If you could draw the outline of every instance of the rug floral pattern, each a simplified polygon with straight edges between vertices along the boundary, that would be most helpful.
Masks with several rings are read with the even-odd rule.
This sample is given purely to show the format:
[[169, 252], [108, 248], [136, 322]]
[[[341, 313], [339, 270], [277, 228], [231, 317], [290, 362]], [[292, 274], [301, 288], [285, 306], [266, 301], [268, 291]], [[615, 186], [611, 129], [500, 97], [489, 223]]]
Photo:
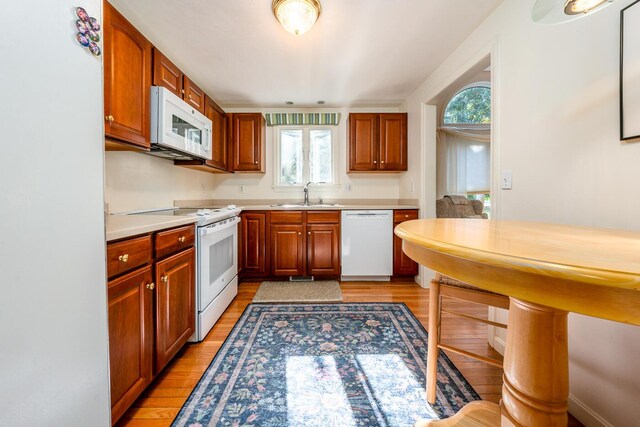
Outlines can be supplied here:
[[366, 426], [412, 426], [418, 418], [442, 418], [452, 415], [468, 402], [479, 399], [477, 394], [443, 353], [439, 357], [437, 402], [434, 406], [427, 405], [425, 395], [426, 331], [404, 304], [379, 304], [249, 305], [178, 415], [172, 426], [202, 427], [207, 426], [255, 427]]

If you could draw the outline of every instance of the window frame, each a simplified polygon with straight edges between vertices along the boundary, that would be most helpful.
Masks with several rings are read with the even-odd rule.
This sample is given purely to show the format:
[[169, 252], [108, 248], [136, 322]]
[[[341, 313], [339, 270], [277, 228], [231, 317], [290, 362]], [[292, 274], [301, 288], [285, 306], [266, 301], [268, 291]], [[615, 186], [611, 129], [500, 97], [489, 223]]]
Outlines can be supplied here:
[[[338, 168], [338, 126], [334, 125], [282, 125], [280, 126], [273, 126], [273, 139], [274, 143], [273, 152], [273, 159], [274, 171], [272, 187], [275, 191], [282, 192], [294, 191], [297, 192], [301, 190], [310, 179], [310, 131], [315, 130], [326, 130], [331, 131], [331, 141], [332, 181], [324, 184], [314, 184], [314, 188], [324, 188], [331, 189], [340, 188], [340, 184], [338, 180], [339, 176], [337, 172]], [[303, 182], [294, 184], [281, 183], [281, 169], [280, 156], [281, 152], [281, 130], [302, 130], [303, 136]]]
[[464, 91], [470, 89], [478, 87], [485, 88], [489, 89], [491, 97], [490, 102], [490, 107], [493, 112], [493, 94], [490, 81], [478, 81], [466, 85], [461, 88], [453, 93], [453, 95], [449, 97], [442, 111], [440, 121], [442, 126], [457, 127], [465, 127], [472, 128], [485, 129], [491, 126], [491, 121], [488, 123], [445, 123], [445, 118], [447, 109], [454, 98]]

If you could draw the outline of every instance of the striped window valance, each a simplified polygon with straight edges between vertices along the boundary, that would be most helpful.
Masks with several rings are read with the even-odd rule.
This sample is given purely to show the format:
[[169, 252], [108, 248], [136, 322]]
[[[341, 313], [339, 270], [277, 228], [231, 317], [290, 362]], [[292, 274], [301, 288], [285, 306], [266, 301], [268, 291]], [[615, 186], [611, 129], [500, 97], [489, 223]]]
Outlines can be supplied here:
[[341, 117], [341, 113], [266, 113], [265, 116], [267, 126], [298, 125], [338, 125]]

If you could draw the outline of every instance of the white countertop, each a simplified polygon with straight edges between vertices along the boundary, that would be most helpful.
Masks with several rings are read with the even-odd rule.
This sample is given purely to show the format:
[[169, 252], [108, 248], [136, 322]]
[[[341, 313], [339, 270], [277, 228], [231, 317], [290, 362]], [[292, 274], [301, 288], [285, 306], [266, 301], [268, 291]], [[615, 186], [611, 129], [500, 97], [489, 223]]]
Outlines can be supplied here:
[[181, 226], [181, 225], [194, 224], [199, 218], [191, 216], [150, 215], [106, 215], [106, 238], [107, 242], [160, 230]]

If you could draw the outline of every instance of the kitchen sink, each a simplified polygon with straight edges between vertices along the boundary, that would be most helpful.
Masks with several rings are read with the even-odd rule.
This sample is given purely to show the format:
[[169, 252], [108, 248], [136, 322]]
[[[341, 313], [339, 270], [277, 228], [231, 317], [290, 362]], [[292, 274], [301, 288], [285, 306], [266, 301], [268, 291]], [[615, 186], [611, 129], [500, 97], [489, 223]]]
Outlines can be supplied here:
[[314, 207], [312, 208], [321, 207], [337, 207], [342, 206], [338, 204], [324, 203], [311, 203], [307, 204], [303, 203], [279, 203], [277, 204], [272, 204], [271, 207], [293, 208], [308, 207]]

